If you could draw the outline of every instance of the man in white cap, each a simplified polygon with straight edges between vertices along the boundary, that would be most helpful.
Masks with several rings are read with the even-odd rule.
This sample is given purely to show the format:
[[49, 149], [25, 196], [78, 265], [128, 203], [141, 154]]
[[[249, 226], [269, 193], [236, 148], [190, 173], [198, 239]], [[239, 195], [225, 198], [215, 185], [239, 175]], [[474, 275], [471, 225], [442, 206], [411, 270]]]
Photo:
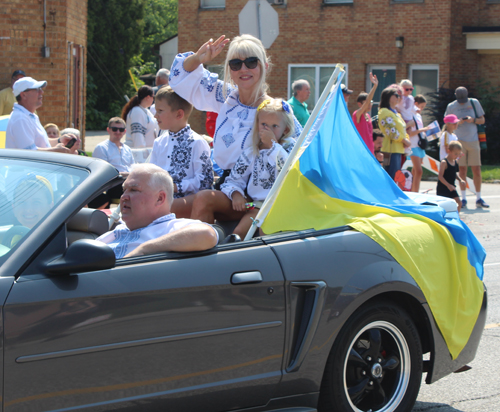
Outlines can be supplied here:
[[30, 77], [23, 77], [15, 82], [13, 86], [13, 92], [17, 102], [14, 105], [6, 130], [6, 148], [11, 148], [49, 151], [65, 153], [72, 153], [72, 151], [64, 146], [75, 136], [67, 135], [59, 139], [52, 139], [55, 147], [52, 147], [46, 132], [40, 122], [39, 118], [35, 112], [42, 104], [44, 91], [43, 88], [47, 85], [47, 81], [37, 81]]
[[[460, 120], [455, 133], [463, 148], [463, 154], [459, 161], [459, 174], [462, 180], [466, 180], [467, 168], [470, 165], [473, 175], [473, 179], [477, 197], [476, 202], [476, 207], [488, 208], [489, 206], [481, 197], [481, 184], [482, 180], [481, 171], [480, 145], [477, 130], [477, 126], [485, 123], [484, 111], [478, 100], [473, 98], [468, 98], [468, 90], [464, 87], [458, 87], [455, 91], [456, 100], [449, 104], [446, 109], [445, 116], [452, 114], [456, 115]], [[467, 207], [466, 193], [466, 189], [462, 187], [462, 208]]]

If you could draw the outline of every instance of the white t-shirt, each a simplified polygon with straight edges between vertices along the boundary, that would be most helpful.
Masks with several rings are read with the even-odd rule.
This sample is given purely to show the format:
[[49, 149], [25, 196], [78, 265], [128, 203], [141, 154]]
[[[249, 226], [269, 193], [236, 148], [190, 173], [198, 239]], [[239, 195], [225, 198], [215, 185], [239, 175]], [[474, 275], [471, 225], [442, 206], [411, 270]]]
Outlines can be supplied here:
[[126, 139], [125, 143], [132, 148], [137, 148], [152, 147], [157, 136], [158, 125], [156, 120], [151, 112], [139, 105], [132, 108], [127, 116], [126, 123]]
[[455, 134], [444, 131], [441, 135], [439, 144], [440, 146], [440, 160], [443, 160], [447, 155], [446, 149], [445, 145], [449, 145], [450, 142], [454, 140], [458, 140], [457, 136]]
[[397, 106], [397, 108], [401, 115], [403, 119], [406, 122], [410, 121], [416, 113], [414, 102], [414, 97], [410, 95], [411, 96], [403, 96], [400, 102]]
[[38, 148], [50, 148], [51, 146], [48, 139], [47, 133], [41, 124], [38, 116], [17, 103], [15, 103], [7, 126], [5, 147], [10, 148], [34, 150]]
[[[147, 226], [132, 231], [128, 229], [125, 223], [118, 225], [115, 229], [100, 236], [96, 240], [104, 243], [111, 247], [115, 254], [117, 259], [121, 259], [140, 245], [149, 240], [156, 239], [162, 236], [176, 231], [193, 224], [204, 223], [198, 220], [186, 219], [177, 219], [173, 213], [171, 213], [157, 219]], [[212, 228], [216, 234], [218, 239], [218, 234], [216, 230]]]

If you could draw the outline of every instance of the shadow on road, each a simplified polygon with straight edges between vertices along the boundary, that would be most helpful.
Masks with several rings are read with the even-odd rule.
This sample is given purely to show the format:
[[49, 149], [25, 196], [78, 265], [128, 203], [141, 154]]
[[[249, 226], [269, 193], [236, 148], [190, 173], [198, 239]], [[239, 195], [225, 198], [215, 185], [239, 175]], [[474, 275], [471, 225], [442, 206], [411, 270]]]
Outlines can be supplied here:
[[447, 404], [440, 403], [420, 402], [417, 401], [414, 406], [412, 410], [412, 412], [464, 412], [460, 409], [457, 409]]

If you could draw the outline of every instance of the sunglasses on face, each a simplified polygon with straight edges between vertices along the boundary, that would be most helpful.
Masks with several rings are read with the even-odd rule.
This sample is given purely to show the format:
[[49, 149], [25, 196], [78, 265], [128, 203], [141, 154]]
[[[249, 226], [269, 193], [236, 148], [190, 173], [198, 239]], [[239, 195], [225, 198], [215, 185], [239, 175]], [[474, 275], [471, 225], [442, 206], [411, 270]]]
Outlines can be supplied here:
[[415, 89], [412, 87], [410, 88], [405, 88], [405, 91], [412, 91]]
[[40, 88], [35, 88], [33, 89], [26, 89], [25, 92], [33, 91], [37, 91], [35, 92], [39, 93], [44, 89]]
[[254, 69], [256, 68], [259, 61], [260, 60], [256, 57], [249, 57], [243, 60], [239, 59], [233, 59], [228, 62], [229, 66], [232, 71], [238, 71], [241, 69], [243, 62], [247, 68], [250, 69]]
[[125, 132], [125, 128], [121, 127], [111, 127], [111, 129], [113, 132], [117, 132], [118, 131], [122, 133]]
[[398, 98], [402, 98], [401, 97], [398, 93], [395, 93], [394, 96]]

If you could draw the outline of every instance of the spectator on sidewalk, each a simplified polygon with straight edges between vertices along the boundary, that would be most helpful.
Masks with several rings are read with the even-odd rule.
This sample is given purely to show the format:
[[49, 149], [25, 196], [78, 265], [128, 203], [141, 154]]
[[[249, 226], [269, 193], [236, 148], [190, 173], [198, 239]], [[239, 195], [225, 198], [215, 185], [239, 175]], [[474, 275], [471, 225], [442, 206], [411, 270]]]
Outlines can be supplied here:
[[133, 96], [122, 109], [121, 117], [126, 121], [126, 144], [132, 148], [147, 148], [152, 147], [157, 136], [157, 122], [153, 115], [149, 109], [154, 100], [154, 95], [153, 90], [150, 86], [144, 85], [139, 88], [137, 95]]
[[293, 97], [287, 102], [292, 106], [294, 114], [299, 123], [303, 126], [305, 125], [310, 116], [310, 115], [307, 109], [307, 103], [305, 103], [308, 99], [310, 95], [310, 86], [308, 81], [304, 79], [300, 79], [292, 82]]
[[[109, 135], [109, 139], [97, 144], [92, 154], [92, 157], [98, 158], [106, 161], [116, 168], [125, 179], [131, 170], [132, 165], [135, 164], [134, 158], [131, 149], [120, 140], [125, 136], [126, 125], [123, 119], [119, 117], [113, 117], [108, 122], [107, 131]], [[109, 205], [113, 199], [119, 199], [123, 193], [122, 185], [119, 185], [107, 190], [107, 192], [100, 195], [89, 203], [89, 207], [101, 209]]]
[[[468, 90], [464, 87], [458, 87], [455, 91], [456, 100], [449, 104], [444, 115], [455, 114], [460, 120], [455, 133], [458, 137], [458, 141], [462, 144], [462, 150], [463, 154], [459, 160], [459, 173], [460, 177], [464, 182], [466, 179], [467, 169], [469, 165], [472, 171], [474, 184], [476, 191], [476, 207], [488, 208], [489, 206], [481, 197], [481, 185], [482, 181], [479, 137], [477, 131], [477, 126], [485, 123], [484, 111], [478, 99], [468, 98]], [[462, 198], [462, 208], [467, 207], [466, 193], [466, 189], [461, 190]]]
[[64, 153], [72, 153], [72, 151], [64, 146], [71, 140], [71, 136], [64, 136], [64, 138], [54, 139], [49, 139], [47, 133], [41, 124], [39, 118], [34, 111], [42, 106], [43, 101], [44, 89], [47, 85], [47, 81], [37, 81], [30, 77], [23, 77], [15, 82], [13, 86], [13, 92], [17, 101], [14, 105], [6, 130], [6, 148], [12, 148], [32, 150], [52, 151]]
[[14, 104], [16, 103], [16, 99], [13, 92], [13, 86], [15, 82], [21, 78], [26, 77], [25, 72], [21, 70], [17, 70], [12, 73], [11, 79], [11, 83], [10, 87], [8, 87], [0, 91], [0, 116], [6, 115], [10, 115], [13, 109]]
[[373, 86], [368, 94], [365, 92], [360, 93], [357, 99], [358, 110], [353, 113], [352, 118], [357, 130], [370, 151], [374, 154], [373, 137], [373, 127], [371, 121], [371, 110], [373, 102], [372, 100], [378, 84], [378, 80], [376, 76], [371, 73], [369, 75]]
[[349, 89], [348, 88], [345, 84], [341, 84], [341, 88], [343, 95], [344, 99], [347, 105], [349, 102], [350, 96], [353, 92], [353, 90]]
[[[160, 88], [164, 87], [169, 85], [169, 78], [170, 72], [168, 69], [162, 68], [157, 72], [156, 77], [156, 86], [153, 87], [153, 91], [155, 96]], [[149, 109], [153, 115], [153, 117], [156, 113], [156, 107], [154, 103], [150, 106], [150, 108]], [[159, 132], [158, 135], [160, 134]]]

